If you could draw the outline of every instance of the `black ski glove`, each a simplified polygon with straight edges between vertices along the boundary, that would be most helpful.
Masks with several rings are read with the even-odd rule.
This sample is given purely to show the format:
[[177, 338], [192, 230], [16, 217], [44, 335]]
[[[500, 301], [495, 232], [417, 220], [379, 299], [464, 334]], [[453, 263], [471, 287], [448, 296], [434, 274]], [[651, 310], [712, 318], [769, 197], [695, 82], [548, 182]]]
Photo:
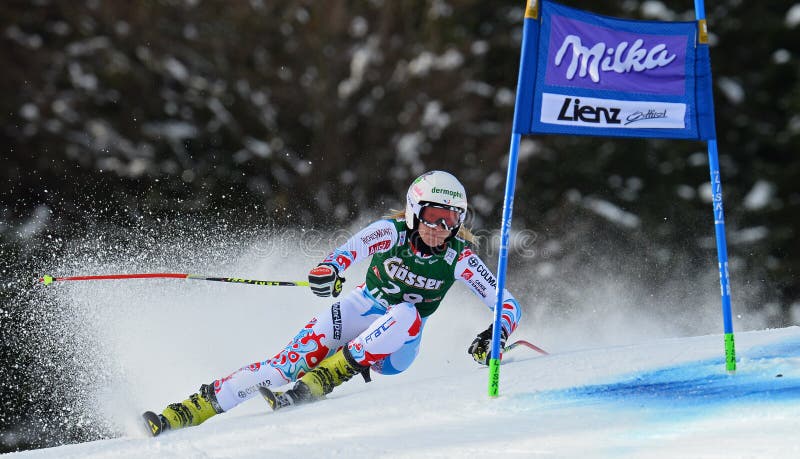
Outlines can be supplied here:
[[[467, 352], [471, 355], [476, 362], [487, 366], [491, 357], [491, 345], [493, 329], [493, 325], [490, 325], [489, 328], [478, 334], [469, 347]], [[500, 346], [501, 352], [505, 345], [508, 336], [505, 330], [501, 329], [500, 338], [501, 336]]]
[[331, 296], [336, 297], [341, 293], [345, 279], [340, 276], [336, 266], [328, 263], [321, 263], [311, 270], [308, 275], [309, 285], [313, 293], [318, 296], [325, 297]]

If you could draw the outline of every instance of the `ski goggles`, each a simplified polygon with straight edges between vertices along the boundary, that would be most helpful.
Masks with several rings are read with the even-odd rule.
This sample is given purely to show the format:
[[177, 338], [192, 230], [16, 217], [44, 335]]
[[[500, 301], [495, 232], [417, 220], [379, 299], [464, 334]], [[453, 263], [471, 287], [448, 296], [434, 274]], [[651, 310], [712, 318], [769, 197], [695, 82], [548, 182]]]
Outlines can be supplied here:
[[452, 231], [460, 225], [461, 221], [462, 212], [453, 208], [428, 205], [422, 207], [419, 217], [420, 222], [431, 228], [444, 229], [448, 231]]

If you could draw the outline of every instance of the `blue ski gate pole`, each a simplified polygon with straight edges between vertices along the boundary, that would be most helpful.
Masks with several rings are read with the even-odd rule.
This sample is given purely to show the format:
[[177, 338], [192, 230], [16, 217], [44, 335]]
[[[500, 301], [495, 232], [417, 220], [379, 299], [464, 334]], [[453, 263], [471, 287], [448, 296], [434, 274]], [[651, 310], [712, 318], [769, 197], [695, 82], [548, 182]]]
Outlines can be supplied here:
[[500, 346], [502, 323], [502, 306], [503, 294], [506, 282], [506, 276], [509, 236], [513, 210], [513, 200], [515, 189], [519, 147], [523, 125], [527, 123], [522, 118], [531, 116], [529, 109], [525, 114], [520, 108], [520, 99], [530, 96], [532, 89], [524, 84], [526, 75], [535, 72], [536, 60], [530, 54], [525, 52], [530, 47], [536, 48], [538, 41], [538, 27], [535, 26], [538, 19], [538, 0], [528, 0], [526, 6], [520, 57], [520, 63], [514, 113], [514, 125], [511, 136], [501, 230], [501, 236], [498, 260], [498, 274], [493, 326], [491, 353], [489, 364], [489, 370], [488, 393], [490, 397], [497, 397], [499, 393], [499, 373], [501, 354]]
[[725, 232], [724, 215], [722, 201], [722, 191], [718, 159], [717, 145], [716, 140], [709, 140], [708, 145], [708, 151], [714, 211], [715, 230], [718, 258], [724, 331], [726, 366], [727, 371], [732, 372], [736, 371], [735, 346], [732, 319], [728, 261]]
[[503, 293], [506, 280], [506, 274], [509, 236], [513, 209], [513, 198], [515, 186], [520, 134], [514, 132], [511, 137], [511, 143], [507, 176], [501, 230], [501, 240], [499, 252], [497, 287], [492, 338], [491, 357], [489, 363], [489, 384], [488, 391], [490, 397], [497, 397], [499, 393], [499, 374], [501, 350], [500, 351], [502, 305]]
[[[723, 318], [726, 370], [733, 373], [736, 369], [735, 345], [732, 318], [727, 248], [722, 197], [722, 189], [717, 147], [716, 134], [714, 138], [707, 141], [707, 146], [712, 192], [712, 199], [721, 293], [721, 302]], [[707, 38], [708, 34], [705, 16], [704, 0], [694, 0], [695, 10], [699, 31], [698, 46], [705, 47], [707, 52], [708, 42]], [[710, 111], [713, 115], [713, 99], [712, 88], [708, 87], [705, 94], [708, 104], [711, 104]]]

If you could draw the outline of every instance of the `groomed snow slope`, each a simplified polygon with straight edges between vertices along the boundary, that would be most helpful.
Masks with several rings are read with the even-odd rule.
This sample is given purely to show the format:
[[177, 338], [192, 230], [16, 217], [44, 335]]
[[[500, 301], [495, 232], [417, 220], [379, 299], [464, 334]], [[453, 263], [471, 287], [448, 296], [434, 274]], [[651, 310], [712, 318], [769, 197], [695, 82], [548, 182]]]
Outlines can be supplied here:
[[[724, 371], [720, 310], [716, 280], [676, 279], [675, 298], [652, 297], [651, 290], [605, 273], [553, 288], [570, 288], [571, 305], [549, 302], [518, 281], [524, 270], [513, 271], [511, 290], [522, 301], [525, 313], [512, 339], [527, 339], [552, 353], [544, 357], [522, 347], [508, 353], [501, 369], [500, 398], [487, 397], [487, 370], [475, 364], [465, 351], [474, 336], [491, 322], [491, 312], [463, 286], [456, 285], [424, 327], [421, 354], [407, 372], [365, 384], [357, 378], [336, 389], [325, 401], [275, 414], [258, 397], [198, 427], [169, 433], [155, 439], [147, 437], [139, 416], [143, 410], [159, 410], [240, 367], [274, 356], [313, 315], [330, 307], [331, 299], [315, 297], [307, 288], [254, 286], [185, 280], [66, 282], [42, 288], [49, 319], [44, 330], [51, 343], [41, 359], [51, 358], [65, 345], [72, 360], [61, 366], [71, 373], [82, 398], [71, 418], [103, 423], [119, 438], [20, 453], [11, 456], [43, 458], [227, 458], [430, 457], [679, 458], [800, 457], [800, 327], [764, 331], [759, 318], [742, 306], [735, 317], [739, 370], [731, 376]], [[304, 279], [307, 269], [329, 252], [332, 242], [321, 238], [316, 246], [286, 243], [303, 238], [191, 233], [165, 241], [161, 232], [140, 234], [91, 233], [46, 272], [56, 276], [133, 272], [188, 272], [210, 275], [281, 280]], [[363, 282], [364, 265], [350, 268], [346, 289]]]
[[337, 389], [326, 401], [274, 414], [257, 398], [196, 428], [173, 432], [153, 440], [140, 430], [133, 411], [119, 413], [128, 418], [125, 437], [16, 454], [26, 458], [185, 458], [189, 457], [230, 458], [278, 457], [531, 457], [676, 458], [800, 457], [800, 327], [748, 332], [737, 334], [739, 369], [734, 375], [724, 372], [721, 336], [666, 339], [640, 344], [571, 351], [543, 357], [520, 347], [509, 353], [501, 371], [501, 398], [489, 399], [486, 395], [487, 371], [470, 363], [459, 351], [439, 363], [442, 371], [426, 369], [392, 377], [379, 377], [368, 385], [356, 379]]

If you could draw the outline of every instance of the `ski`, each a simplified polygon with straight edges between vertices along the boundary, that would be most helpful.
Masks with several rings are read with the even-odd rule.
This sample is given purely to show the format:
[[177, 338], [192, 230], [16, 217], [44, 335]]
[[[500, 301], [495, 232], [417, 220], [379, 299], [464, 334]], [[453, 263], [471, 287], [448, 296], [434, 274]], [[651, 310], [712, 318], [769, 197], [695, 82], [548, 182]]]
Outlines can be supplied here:
[[166, 429], [159, 415], [151, 411], [147, 411], [142, 414], [142, 417], [145, 423], [145, 427], [152, 437], [156, 437], [162, 433]]
[[549, 355], [549, 353], [537, 346], [525, 340], [517, 340], [504, 347], [503, 352], [507, 352], [519, 346], [522, 346], [538, 352], [543, 355]]

